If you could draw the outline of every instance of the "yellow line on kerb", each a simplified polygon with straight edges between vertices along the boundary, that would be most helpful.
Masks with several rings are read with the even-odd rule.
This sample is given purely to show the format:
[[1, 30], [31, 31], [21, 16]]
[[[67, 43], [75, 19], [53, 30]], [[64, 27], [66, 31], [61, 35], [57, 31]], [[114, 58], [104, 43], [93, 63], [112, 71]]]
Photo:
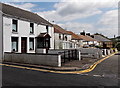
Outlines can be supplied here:
[[117, 53], [113, 53], [115, 54], [112, 54], [96, 62], [92, 65], [91, 64], [90, 68], [84, 70], [78, 71], [58, 71], [48, 70], [36, 68], [25, 67], [21, 66], [12, 65], [4, 64], [0, 64], [0, 65], [5, 66], [17, 68], [19, 68], [31, 70], [40, 71], [47, 72], [56, 73], [69, 74], [76, 74], [81, 73], [79, 74], [89, 72], [95, 69], [96, 66], [103, 61], [112, 56]]

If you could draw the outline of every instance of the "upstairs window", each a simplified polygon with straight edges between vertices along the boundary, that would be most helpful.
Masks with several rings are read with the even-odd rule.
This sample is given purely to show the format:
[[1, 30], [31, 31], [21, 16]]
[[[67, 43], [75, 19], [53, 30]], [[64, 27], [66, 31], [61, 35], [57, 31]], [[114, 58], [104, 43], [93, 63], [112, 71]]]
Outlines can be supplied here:
[[32, 23], [30, 23], [30, 34], [33, 34], [34, 32], [34, 24]]
[[18, 21], [13, 19], [12, 22], [12, 32], [17, 32], [17, 27]]
[[47, 32], [48, 34], [48, 24], [46, 27]]
[[67, 41], [67, 36], [65, 36], [65, 41]]
[[12, 46], [12, 52], [17, 52], [18, 50], [18, 38], [16, 37], [12, 37], [11, 40], [12, 45], [11, 43]]
[[70, 48], [72, 48], [72, 43], [70, 43]]
[[64, 33], [63, 35], [63, 41], [64, 39]]
[[34, 50], [34, 38], [30, 38], [29, 41], [29, 50]]
[[61, 34], [59, 34], [59, 40], [61, 40]]

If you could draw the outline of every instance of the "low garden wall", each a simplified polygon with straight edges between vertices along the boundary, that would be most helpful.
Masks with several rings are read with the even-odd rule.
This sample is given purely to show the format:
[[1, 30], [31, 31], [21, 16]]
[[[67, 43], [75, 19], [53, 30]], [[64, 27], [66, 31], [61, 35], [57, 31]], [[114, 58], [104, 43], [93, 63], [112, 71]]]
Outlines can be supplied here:
[[[79, 60], [85, 58], [91, 58], [95, 59], [93, 58], [98, 59], [102, 57], [102, 50], [97, 48], [78, 48], [80, 49], [76, 49], [78, 51], [77, 55], [78, 53], [77, 57], [79, 57]], [[75, 49], [66, 49], [60, 50], [62, 49], [58, 49], [54, 50], [49, 50], [48, 53], [58, 54], [65, 51], [65, 52], [69, 50], [75, 50]]]
[[61, 64], [61, 58], [59, 54], [28, 54], [14, 53], [5, 53], [4, 56], [4, 60], [5, 62], [9, 62], [24, 63], [31, 64], [44, 65], [55, 66], [59, 66], [60, 68]]
[[81, 58], [89, 58], [98, 59], [102, 57], [102, 50], [101, 50], [97, 48], [81, 48], [79, 49], [81, 53]]

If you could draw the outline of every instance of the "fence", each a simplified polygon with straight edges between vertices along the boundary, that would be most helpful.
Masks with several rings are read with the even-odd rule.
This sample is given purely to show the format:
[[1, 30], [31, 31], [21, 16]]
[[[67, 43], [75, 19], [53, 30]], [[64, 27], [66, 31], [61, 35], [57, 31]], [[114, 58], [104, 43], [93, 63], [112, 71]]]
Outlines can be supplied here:
[[68, 61], [74, 60], [78, 60], [79, 59], [78, 55], [79, 57], [78, 53], [79, 54], [78, 50], [74, 49], [76, 50], [70, 50], [62, 52], [60, 52], [61, 56], [61, 62], [64, 63]]

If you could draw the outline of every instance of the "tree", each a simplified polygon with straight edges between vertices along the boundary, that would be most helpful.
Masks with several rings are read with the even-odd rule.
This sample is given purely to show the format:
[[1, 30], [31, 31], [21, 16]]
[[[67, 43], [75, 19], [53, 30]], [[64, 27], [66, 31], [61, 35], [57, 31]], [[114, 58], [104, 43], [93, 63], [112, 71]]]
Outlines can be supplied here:
[[116, 48], [120, 51], [120, 36], [117, 36], [119, 37], [113, 38], [111, 39], [113, 43], [113, 47]]
[[120, 50], [120, 44], [119, 42], [116, 46], [116, 47], [118, 50], [119, 52]]

